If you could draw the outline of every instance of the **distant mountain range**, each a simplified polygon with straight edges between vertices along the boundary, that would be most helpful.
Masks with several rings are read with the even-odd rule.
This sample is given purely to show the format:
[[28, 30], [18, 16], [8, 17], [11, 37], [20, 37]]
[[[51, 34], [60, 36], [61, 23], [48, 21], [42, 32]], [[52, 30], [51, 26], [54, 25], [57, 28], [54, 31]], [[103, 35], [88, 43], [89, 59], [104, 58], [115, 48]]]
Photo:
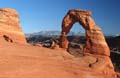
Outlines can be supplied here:
[[[24, 34], [27, 36], [32, 35], [46, 35], [50, 36], [55, 35], [60, 35], [61, 33], [61, 31], [42, 31], [33, 33], [28, 34]], [[85, 36], [85, 33], [81, 32], [75, 32], [71, 31], [67, 34], [71, 36], [74, 35], [78, 35]]]
[[[26, 36], [35, 35], [44, 35], [49, 36], [60, 35], [61, 33], [61, 31], [53, 30], [54, 31], [50, 30], [52, 31], [42, 31], [33, 33], [25, 34]], [[68, 36], [78, 35], [83, 36], [85, 36], [85, 32], [76, 32], [70, 31], [68, 34]], [[120, 35], [118, 34], [113, 34], [115, 35], [111, 34], [103, 34], [106, 36], [115, 36], [113, 37], [118, 36]]]

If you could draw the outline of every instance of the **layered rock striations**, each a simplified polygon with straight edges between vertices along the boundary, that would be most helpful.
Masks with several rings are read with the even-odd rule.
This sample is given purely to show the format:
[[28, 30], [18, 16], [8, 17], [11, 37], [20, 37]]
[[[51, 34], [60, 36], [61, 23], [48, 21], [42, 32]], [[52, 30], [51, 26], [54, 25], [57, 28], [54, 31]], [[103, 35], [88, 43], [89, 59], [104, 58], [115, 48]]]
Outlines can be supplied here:
[[0, 11], [0, 37], [8, 41], [19, 43], [24, 43], [22, 44], [26, 43], [26, 41], [24, 33], [23, 34], [22, 30], [20, 26], [20, 22], [18, 13], [13, 9], [7, 8], [1, 8]]

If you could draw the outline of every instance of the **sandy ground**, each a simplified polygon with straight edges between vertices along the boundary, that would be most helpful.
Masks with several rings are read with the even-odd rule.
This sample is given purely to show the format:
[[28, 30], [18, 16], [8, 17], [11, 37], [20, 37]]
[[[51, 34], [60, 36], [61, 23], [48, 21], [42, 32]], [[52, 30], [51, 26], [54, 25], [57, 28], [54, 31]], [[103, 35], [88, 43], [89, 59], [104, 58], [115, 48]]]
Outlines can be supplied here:
[[[85, 61], [83, 60], [87, 58], [76, 58], [72, 56], [66, 52], [62, 50], [54, 50], [46, 48], [36, 46], [26, 45], [19, 44], [13, 43], [0, 43], [0, 78], [103, 78], [103, 76], [99, 73], [95, 74], [89, 67], [88, 69], [87, 62], [83, 62]], [[105, 78], [107, 78], [106, 76]]]

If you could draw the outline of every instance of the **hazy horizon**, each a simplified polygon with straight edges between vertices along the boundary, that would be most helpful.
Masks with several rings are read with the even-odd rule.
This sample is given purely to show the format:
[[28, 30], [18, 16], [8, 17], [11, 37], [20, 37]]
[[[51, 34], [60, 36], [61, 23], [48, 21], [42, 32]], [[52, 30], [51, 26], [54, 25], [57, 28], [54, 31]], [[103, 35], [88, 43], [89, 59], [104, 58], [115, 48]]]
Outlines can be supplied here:
[[[26, 33], [32, 33], [42, 31], [51, 30], [55, 30], [60, 31], [61, 29], [61, 25], [63, 17], [65, 16], [68, 11], [68, 10], [73, 9], [79, 9], [88, 10], [92, 11], [92, 16], [98, 26], [100, 26], [104, 34], [112, 34], [117, 35], [115, 34], [120, 34], [119, 28], [120, 29], [119, 23], [120, 19], [120, 8], [119, 10], [120, 4], [119, 6], [120, 1], [118, 0], [96, 0], [98, 1], [78, 0], [73, 1], [65, 0], [51, 0], [53, 1], [47, 0], [28, 0], [30, 1], [24, 0], [19, 0], [21, 1], [15, 0], [5, 0], [0, 2], [0, 8], [6, 8], [6, 7], [15, 9], [19, 14], [20, 18], [20, 23], [25, 34]], [[82, 28], [82, 26], [77, 23], [75, 23], [71, 31], [77, 32], [81, 31], [82, 32], [86, 31]]]

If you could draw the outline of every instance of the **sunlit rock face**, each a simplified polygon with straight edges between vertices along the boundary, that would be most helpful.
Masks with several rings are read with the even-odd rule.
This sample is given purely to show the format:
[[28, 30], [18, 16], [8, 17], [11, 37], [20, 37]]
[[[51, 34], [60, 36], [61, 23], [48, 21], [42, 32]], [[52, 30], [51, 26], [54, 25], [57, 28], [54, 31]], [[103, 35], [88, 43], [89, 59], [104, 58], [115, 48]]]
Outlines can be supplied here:
[[[67, 35], [72, 27], [74, 23], [79, 22], [85, 30], [86, 32], [86, 43], [84, 47], [83, 52], [85, 54], [89, 53], [92, 54], [96, 54], [101, 55], [110, 56], [110, 51], [108, 46], [106, 42], [103, 34], [101, 30], [95, 23], [91, 16], [93, 14], [89, 11], [79, 10], [69, 10], [69, 11], [64, 18], [62, 24], [62, 33], [66, 33], [64, 34], [66, 35]], [[62, 44], [65, 44], [66, 45], [64, 40], [61, 39], [66, 39], [62, 37], [64, 36], [62, 36], [63, 34], [62, 35], [61, 33], [61, 38], [60, 37], [61, 42], [60, 43], [60, 47], [65, 48], [67, 47]], [[68, 43], [67, 41], [66, 43]]]
[[[60, 38], [60, 47], [66, 50], [68, 47], [69, 49], [68, 43], [69, 43], [66, 36], [67, 36], [67, 35], [72, 27], [74, 23], [79, 22], [85, 30], [86, 37], [86, 41], [85, 45], [83, 49], [83, 53], [84, 57], [82, 58], [86, 57], [88, 62], [88, 67], [93, 71], [97, 71], [96, 73], [98, 73], [98, 71], [102, 73], [105, 75], [107, 74], [108, 75], [115, 74], [114, 68], [112, 63], [109, 57], [110, 55], [110, 51], [108, 46], [106, 42], [103, 34], [101, 30], [95, 23], [91, 16], [93, 14], [89, 11], [79, 10], [75, 10], [75, 9], [73, 10], [69, 10], [65, 17], [64, 18], [62, 24], [62, 30]], [[87, 56], [92, 57], [94, 57], [94, 61], [90, 61], [92, 60], [87, 57]], [[114, 78], [114, 76], [111, 76], [111, 78]], [[97, 78], [99, 77], [95, 77], [93, 78]]]
[[11, 42], [22, 43], [22, 44], [26, 43], [25, 35], [24, 34], [22, 31], [20, 24], [19, 16], [17, 12], [13, 9], [7, 8], [1, 8], [0, 11], [0, 37], [6, 40], [7, 41]]

